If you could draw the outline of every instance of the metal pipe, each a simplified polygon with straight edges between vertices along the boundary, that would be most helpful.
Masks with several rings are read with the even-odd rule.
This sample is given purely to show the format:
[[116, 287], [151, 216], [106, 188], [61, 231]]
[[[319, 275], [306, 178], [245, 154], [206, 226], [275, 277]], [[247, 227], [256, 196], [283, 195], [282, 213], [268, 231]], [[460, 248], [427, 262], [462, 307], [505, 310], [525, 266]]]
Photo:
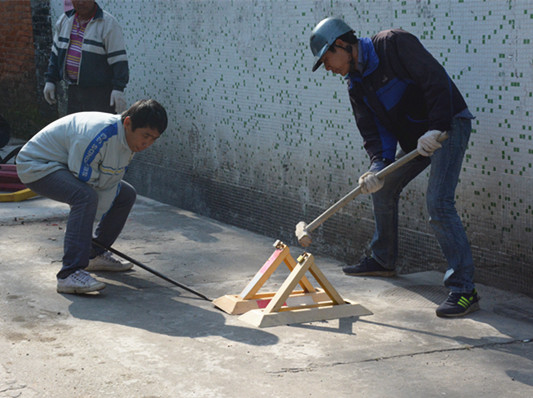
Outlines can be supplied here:
[[211, 302], [212, 300], [200, 293], [184, 285], [169, 278], [157, 271], [136, 260], [117, 250], [111, 247], [107, 247], [97, 241], [93, 239], [93, 243], [97, 246], [113, 253], [132, 263], [161, 278], [170, 283], [190, 292], [207, 301]]

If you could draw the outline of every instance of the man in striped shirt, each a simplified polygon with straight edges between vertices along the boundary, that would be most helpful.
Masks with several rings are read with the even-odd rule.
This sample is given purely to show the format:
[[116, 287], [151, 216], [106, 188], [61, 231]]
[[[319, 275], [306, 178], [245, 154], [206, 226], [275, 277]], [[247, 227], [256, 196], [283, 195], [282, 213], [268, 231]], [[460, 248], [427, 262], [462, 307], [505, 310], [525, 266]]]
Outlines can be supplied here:
[[56, 83], [62, 79], [66, 80], [68, 87], [68, 101], [67, 114], [83, 111], [99, 111], [113, 113], [120, 113], [126, 109], [126, 103], [123, 92], [129, 79], [129, 70], [122, 30], [115, 18], [110, 14], [102, 9], [94, 0], [72, 0], [73, 9], [68, 11], [61, 16], [56, 24], [56, 30], [46, 78], [44, 93], [45, 100], [51, 105], [56, 104]]

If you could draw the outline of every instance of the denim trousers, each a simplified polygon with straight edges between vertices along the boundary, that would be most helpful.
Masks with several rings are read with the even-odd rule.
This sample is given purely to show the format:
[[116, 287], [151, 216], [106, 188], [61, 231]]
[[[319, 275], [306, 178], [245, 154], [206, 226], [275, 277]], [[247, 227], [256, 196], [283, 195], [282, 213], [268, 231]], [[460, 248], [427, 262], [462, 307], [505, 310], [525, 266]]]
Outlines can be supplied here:
[[67, 114], [88, 111], [96, 111], [110, 113], [114, 114], [115, 112], [114, 108], [110, 104], [110, 98], [112, 90], [112, 86], [96, 87], [84, 87], [72, 84], [68, 86], [67, 95], [68, 99], [67, 106]]
[[471, 119], [454, 118], [449, 133], [449, 138], [442, 143], [442, 148], [438, 149], [431, 157], [424, 157], [420, 156], [389, 175], [385, 178], [383, 188], [372, 195], [373, 207], [375, 222], [375, 231], [370, 246], [373, 258], [386, 268], [394, 269], [398, 254], [398, 208], [399, 200], [402, 189], [428, 166], [431, 165], [429, 176], [426, 199], [429, 221], [444, 255], [447, 261], [447, 271], [444, 277], [444, 284], [451, 292], [471, 292], [474, 288], [473, 278], [474, 274], [474, 267], [470, 245], [467, 238], [465, 230], [455, 207], [455, 192], [464, 157], [471, 131]]
[[63, 169], [52, 173], [34, 182], [25, 185], [38, 194], [60, 202], [67, 203], [70, 207], [64, 241], [64, 254], [62, 260], [62, 267], [56, 278], [65, 278], [77, 270], [87, 267], [89, 259], [103, 253], [105, 249], [92, 245], [92, 237], [107, 248], [113, 244], [122, 230], [136, 198], [136, 191], [131, 185], [124, 181], [120, 182], [120, 190], [108, 212], [99, 220], [93, 235], [93, 229], [98, 202], [97, 192], [87, 184], [78, 180], [70, 171]]

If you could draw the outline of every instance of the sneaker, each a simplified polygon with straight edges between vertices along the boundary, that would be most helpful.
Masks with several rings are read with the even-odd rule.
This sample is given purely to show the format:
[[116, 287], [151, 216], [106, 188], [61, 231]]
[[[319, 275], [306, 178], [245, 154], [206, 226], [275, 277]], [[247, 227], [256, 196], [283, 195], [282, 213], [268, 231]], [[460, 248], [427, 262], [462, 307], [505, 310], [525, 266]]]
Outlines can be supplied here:
[[110, 252], [107, 251], [102, 254], [97, 256], [94, 258], [89, 260], [89, 265], [84, 269], [89, 272], [98, 271], [102, 271], [121, 272], [126, 271], [132, 268], [133, 264], [126, 262], [122, 262], [116, 259], [112, 256]]
[[343, 272], [347, 275], [356, 276], [374, 276], [391, 277], [396, 275], [395, 270], [387, 269], [382, 266], [373, 258], [365, 257], [359, 264], [355, 265], [347, 265], [342, 268]]
[[67, 277], [62, 279], [57, 278], [57, 292], [62, 293], [79, 294], [97, 291], [104, 289], [106, 285], [102, 282], [96, 280], [84, 270], [78, 270], [71, 274]]
[[475, 289], [470, 293], [458, 293], [450, 292], [448, 298], [436, 309], [436, 315], [440, 317], [459, 317], [475, 311], [479, 310], [479, 297]]

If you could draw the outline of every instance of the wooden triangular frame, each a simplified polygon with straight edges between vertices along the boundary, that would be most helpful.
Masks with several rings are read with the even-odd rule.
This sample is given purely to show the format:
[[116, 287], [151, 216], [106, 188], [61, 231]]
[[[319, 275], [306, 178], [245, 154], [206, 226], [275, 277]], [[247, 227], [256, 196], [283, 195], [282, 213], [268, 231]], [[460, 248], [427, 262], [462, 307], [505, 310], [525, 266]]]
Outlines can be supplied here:
[[[279, 240], [274, 243], [275, 251], [259, 270], [239, 295], [226, 295], [213, 300], [214, 305], [226, 312], [233, 315], [240, 315], [251, 310], [265, 308], [276, 294], [271, 292], [267, 293], [259, 293], [259, 291], [271, 276], [281, 264], [285, 264], [291, 273], [297, 265], [296, 260], [291, 256], [289, 247]], [[293, 305], [310, 304], [326, 300], [328, 297], [323, 289], [316, 289], [308, 279], [304, 276], [297, 282], [301, 285], [301, 290], [293, 291], [286, 300], [287, 305]]]
[[[343, 299], [314, 262], [314, 257], [309, 253], [303, 253], [296, 262], [290, 254], [288, 246], [279, 240], [274, 243], [275, 251], [239, 295], [226, 295], [214, 300], [214, 305], [230, 314], [244, 314], [239, 319], [259, 327], [263, 327], [338, 318], [349, 316], [360, 316], [373, 314], [368, 310], [360, 305]], [[257, 293], [281, 263], [285, 263], [291, 272], [277, 292], [273, 293]], [[316, 289], [305, 276], [308, 270], [323, 289]], [[303, 290], [293, 291], [298, 283]]]

